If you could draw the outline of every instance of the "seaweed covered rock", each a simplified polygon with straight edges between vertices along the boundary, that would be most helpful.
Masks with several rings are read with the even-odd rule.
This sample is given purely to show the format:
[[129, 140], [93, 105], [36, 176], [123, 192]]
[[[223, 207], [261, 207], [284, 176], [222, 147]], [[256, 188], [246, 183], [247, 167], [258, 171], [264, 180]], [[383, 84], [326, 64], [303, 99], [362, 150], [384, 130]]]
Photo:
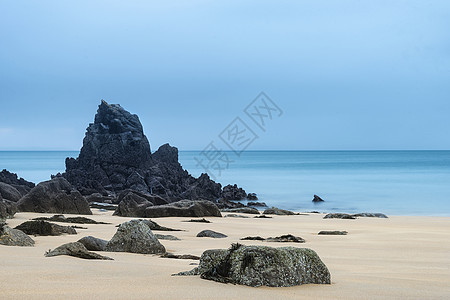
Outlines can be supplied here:
[[287, 242], [300, 243], [304, 243], [305, 241], [303, 238], [291, 235], [292, 234], [286, 234], [288, 235], [283, 235], [276, 237], [270, 237], [265, 240], [268, 242]]
[[356, 219], [356, 217], [352, 215], [343, 213], [329, 213], [322, 218], [325, 219]]
[[14, 228], [20, 230], [27, 234], [31, 235], [52, 236], [56, 236], [64, 234], [77, 234], [76, 230], [70, 226], [62, 226], [45, 221], [27, 221]]
[[87, 250], [94, 251], [105, 251], [108, 241], [106, 240], [101, 239], [93, 237], [94, 236], [86, 236], [77, 241], [82, 244], [86, 247]]
[[80, 214], [91, 215], [92, 213], [87, 202], [80, 192], [73, 188], [71, 184], [67, 180], [62, 177], [56, 177], [51, 180], [42, 182], [35, 187], [26, 195], [20, 199], [17, 204], [19, 211], [26, 212], [53, 213], [66, 214]]
[[271, 207], [273, 208], [269, 208], [264, 211], [263, 214], [268, 215], [295, 215], [295, 213], [291, 211], [277, 208], [275, 207]]
[[131, 220], [120, 225], [116, 233], [106, 246], [106, 251], [115, 252], [126, 252], [148, 254], [160, 254], [165, 253], [165, 247], [163, 246], [152, 232], [148, 225], [142, 220]]
[[88, 250], [82, 243], [78, 242], [74, 242], [72, 243], [68, 243], [58, 247], [55, 249], [50, 251], [45, 254], [46, 257], [52, 257], [61, 255], [65, 255], [72, 256], [84, 259], [89, 259], [108, 260], [112, 260], [114, 259], [104, 256], [100, 255], [96, 253], [88, 251]]
[[20, 230], [10, 228], [10, 227], [3, 224], [0, 224], [0, 244], [2, 245], [13, 246], [34, 246], [35, 243], [33, 239]]
[[208, 217], [212, 216], [217, 217], [221, 217], [221, 213], [216, 205], [210, 201], [200, 201], [183, 200], [166, 205], [154, 206], [146, 208], [144, 217], [150, 218], [163, 217]]
[[311, 283], [316, 284], [331, 284], [331, 276], [327, 268], [316, 253], [312, 249], [288, 247], [276, 248], [261, 246], [246, 246], [235, 244], [229, 249], [207, 250], [202, 254], [199, 266], [192, 271], [182, 272], [176, 275], [201, 275], [201, 278], [224, 283], [231, 283], [256, 287], [260, 286], [279, 287], [285, 287]]

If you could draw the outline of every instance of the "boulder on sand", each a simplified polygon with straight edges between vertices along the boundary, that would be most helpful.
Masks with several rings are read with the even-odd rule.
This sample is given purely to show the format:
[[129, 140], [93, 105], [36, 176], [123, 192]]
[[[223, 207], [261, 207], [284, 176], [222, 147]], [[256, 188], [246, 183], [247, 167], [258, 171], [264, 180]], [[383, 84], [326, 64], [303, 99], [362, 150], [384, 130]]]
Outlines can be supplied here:
[[352, 215], [343, 213], [329, 213], [322, 218], [325, 219], [356, 219], [356, 217]]
[[145, 217], [149, 218], [164, 217], [210, 217], [212, 216], [217, 217], [221, 217], [221, 213], [216, 205], [210, 201], [201, 200], [199, 201], [186, 200], [182, 200], [166, 205], [154, 206], [146, 208], [145, 213]]
[[106, 240], [101, 239], [93, 237], [94, 236], [86, 236], [77, 241], [83, 244], [86, 248], [87, 250], [94, 251], [105, 251], [108, 241]]
[[230, 249], [207, 250], [202, 254], [199, 266], [192, 271], [182, 272], [176, 275], [201, 275], [201, 278], [224, 283], [231, 283], [256, 287], [260, 286], [279, 287], [286, 287], [312, 283], [315, 284], [331, 284], [331, 277], [329, 271], [316, 253], [312, 249], [289, 247], [275, 248], [263, 246], [245, 246], [238, 244], [233, 244]]
[[142, 220], [131, 220], [120, 225], [116, 233], [106, 246], [106, 251], [115, 252], [126, 252], [146, 254], [161, 254], [166, 252], [164, 247], [152, 232], [149, 226]]
[[210, 230], [203, 230], [197, 234], [197, 237], [203, 237], [220, 238], [226, 238], [227, 236], [227, 235], [217, 232]]
[[277, 208], [275, 207], [271, 207], [273, 208], [269, 208], [264, 211], [263, 214], [268, 215], [295, 215], [295, 213], [291, 211]]
[[88, 251], [84, 245], [82, 243], [78, 242], [74, 242], [72, 243], [68, 243], [58, 247], [55, 249], [50, 251], [45, 254], [46, 257], [51, 257], [55, 256], [64, 255], [72, 256], [84, 259], [91, 259], [108, 260], [112, 260], [114, 259], [104, 256], [100, 255], [96, 253]]
[[19, 211], [26, 212], [52, 213], [67, 214], [78, 214], [91, 215], [92, 213], [88, 203], [82, 195], [75, 189], [71, 185], [67, 180], [62, 177], [56, 177], [51, 180], [42, 182], [35, 187], [26, 195], [20, 199], [17, 204]]
[[4, 224], [0, 224], [0, 244], [2, 245], [13, 246], [34, 246], [35, 243], [33, 239], [20, 230], [16, 229], [13, 229], [8, 226]]
[[31, 235], [52, 236], [56, 236], [64, 234], [77, 234], [76, 230], [70, 226], [62, 226], [44, 221], [27, 221], [14, 228], [20, 230], [27, 234]]

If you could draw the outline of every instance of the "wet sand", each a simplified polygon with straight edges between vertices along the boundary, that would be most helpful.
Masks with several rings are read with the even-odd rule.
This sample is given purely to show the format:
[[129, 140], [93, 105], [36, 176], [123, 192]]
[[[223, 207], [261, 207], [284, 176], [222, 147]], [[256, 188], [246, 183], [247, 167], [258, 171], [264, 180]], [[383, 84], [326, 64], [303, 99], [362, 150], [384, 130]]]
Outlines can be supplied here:
[[[180, 222], [190, 218], [153, 218], [159, 225], [186, 230], [179, 232], [154, 232], [178, 236], [182, 241], [160, 241], [169, 252], [177, 254], [191, 254], [200, 256], [205, 249], [228, 248], [231, 243], [238, 242], [248, 245], [288, 246], [305, 247], [315, 250], [329, 269], [332, 277], [332, 285], [307, 285], [285, 288], [250, 287], [218, 283], [201, 279], [197, 276], [191, 277], [174, 277], [170, 275], [194, 268], [197, 261], [159, 258], [158, 256], [126, 253], [98, 253], [114, 258], [114, 261], [103, 261], [85, 260], [67, 256], [44, 258], [45, 251], [88, 235], [109, 240], [114, 235], [117, 225], [133, 218], [112, 217], [111, 212], [100, 212], [94, 208], [93, 220], [113, 223], [109, 225], [79, 225], [89, 229], [77, 229], [78, 234], [53, 237], [32, 237], [36, 242], [35, 247], [16, 247], [0, 246], [0, 299], [207, 299], [384, 299], [388, 298], [427, 299], [450, 299], [450, 217], [418, 217], [392, 216], [388, 219], [366, 218], [351, 220], [322, 219], [323, 215], [275, 216], [271, 219], [237, 218], [209, 218], [210, 224]], [[263, 237], [276, 236], [288, 233], [305, 238], [304, 244], [251, 241], [238, 241], [242, 237], [258, 235]], [[8, 220], [8, 225], [14, 227], [27, 220], [40, 216], [51, 216], [51, 214], [17, 213], [14, 219]], [[229, 235], [223, 239], [197, 238], [196, 234], [204, 229], [210, 229]], [[316, 234], [322, 230], [347, 230], [348, 236], [320, 236]]]

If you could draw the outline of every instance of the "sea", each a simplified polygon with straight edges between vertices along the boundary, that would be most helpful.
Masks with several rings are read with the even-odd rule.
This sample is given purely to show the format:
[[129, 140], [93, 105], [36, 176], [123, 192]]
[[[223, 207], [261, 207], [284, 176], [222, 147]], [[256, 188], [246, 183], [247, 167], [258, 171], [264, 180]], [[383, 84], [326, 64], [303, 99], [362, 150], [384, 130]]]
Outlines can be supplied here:
[[[223, 185], [237, 184], [248, 192], [257, 193], [260, 202], [264, 202], [269, 206], [298, 211], [341, 212], [351, 213], [368, 212], [379, 212], [391, 215], [413, 215], [450, 216], [450, 151], [246, 151], [238, 156], [232, 152], [227, 153], [227, 164], [212, 171], [199, 162], [204, 154], [197, 151], [179, 151], [179, 160], [183, 167], [195, 177], [209, 170], [212, 177]], [[78, 157], [78, 151], [0, 151], [0, 169], [6, 169], [28, 180], [36, 183], [50, 179], [50, 175], [65, 171], [65, 157]], [[316, 204], [311, 201], [315, 194], [320, 196], [325, 202]]]

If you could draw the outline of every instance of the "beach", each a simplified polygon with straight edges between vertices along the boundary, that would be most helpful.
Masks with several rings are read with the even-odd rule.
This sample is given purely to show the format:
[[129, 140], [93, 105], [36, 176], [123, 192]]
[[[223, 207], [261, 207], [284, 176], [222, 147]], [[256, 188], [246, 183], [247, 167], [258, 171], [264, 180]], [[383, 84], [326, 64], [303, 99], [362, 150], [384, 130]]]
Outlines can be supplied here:
[[[219, 283], [202, 279], [198, 276], [183, 277], [170, 275], [192, 269], [198, 261], [162, 258], [158, 256], [127, 253], [97, 252], [115, 259], [111, 261], [85, 260], [69, 256], [43, 257], [46, 251], [89, 235], [109, 240], [117, 230], [115, 226], [134, 218], [112, 216], [112, 212], [102, 212], [93, 208], [93, 220], [111, 223], [107, 225], [81, 224], [88, 229], [77, 229], [78, 235], [48, 236], [37, 236], [32, 238], [36, 241], [35, 247], [18, 247], [0, 246], [0, 287], [2, 299], [149, 299], [377, 299], [395, 298], [414, 299], [450, 299], [450, 217], [391, 216], [387, 219], [377, 218], [359, 218], [355, 220], [323, 219], [324, 214], [310, 214], [290, 216], [274, 216], [270, 219], [240, 218], [226, 218], [208, 217], [210, 224], [182, 222], [191, 218], [170, 217], [152, 219], [160, 225], [184, 230], [175, 232], [154, 232], [162, 234], [172, 234], [182, 240], [178, 241], [160, 240], [168, 252], [176, 254], [190, 254], [200, 256], [204, 250], [230, 247], [231, 243], [239, 242], [246, 245], [265, 245], [275, 247], [289, 246], [310, 248], [316, 251], [331, 273], [332, 285], [315, 285], [311, 284], [285, 288], [251, 287]], [[304, 238], [306, 243], [279, 243], [238, 240], [247, 236], [277, 236], [289, 233]], [[6, 221], [10, 227], [14, 227], [30, 219], [53, 214], [22, 213]], [[209, 229], [226, 234], [228, 238], [218, 239], [195, 237], [203, 229]], [[349, 234], [344, 236], [324, 236], [316, 234], [322, 230], [346, 230]]]

